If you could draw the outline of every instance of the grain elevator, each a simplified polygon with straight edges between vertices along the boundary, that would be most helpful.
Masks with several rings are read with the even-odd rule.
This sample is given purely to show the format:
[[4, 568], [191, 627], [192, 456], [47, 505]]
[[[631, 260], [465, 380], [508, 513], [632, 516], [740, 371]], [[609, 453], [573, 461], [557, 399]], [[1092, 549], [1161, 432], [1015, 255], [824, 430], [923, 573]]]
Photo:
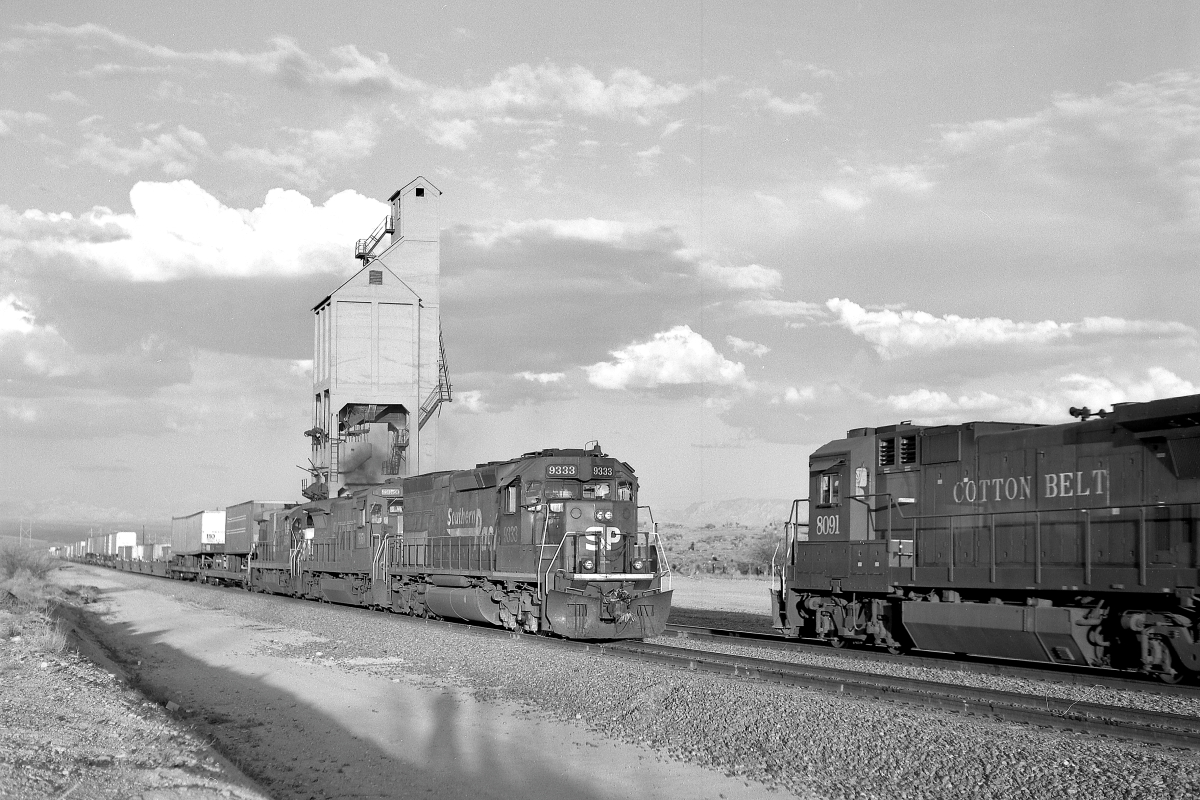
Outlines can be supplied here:
[[452, 393], [441, 340], [439, 282], [440, 265], [439, 190], [420, 176], [390, 196], [388, 214], [369, 237], [356, 241], [355, 256], [362, 264], [357, 272], [314, 307], [313, 426], [304, 433], [311, 438], [311, 461], [302, 492], [309, 500], [335, 497], [341, 489], [378, 483], [392, 477], [433, 471], [437, 442], [437, 417], [441, 403], [451, 401]]

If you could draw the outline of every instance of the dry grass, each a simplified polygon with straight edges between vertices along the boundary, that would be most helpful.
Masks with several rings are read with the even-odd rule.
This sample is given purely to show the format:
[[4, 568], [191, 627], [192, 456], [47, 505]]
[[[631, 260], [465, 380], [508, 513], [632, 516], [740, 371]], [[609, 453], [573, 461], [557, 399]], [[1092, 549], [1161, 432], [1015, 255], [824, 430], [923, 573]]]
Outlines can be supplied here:
[[60, 654], [67, 648], [67, 637], [59, 622], [38, 614], [31, 626], [26, 629], [25, 638], [30, 647], [38, 651], [51, 654]]
[[0, 580], [12, 579], [22, 575], [27, 575], [33, 578], [42, 579], [59, 565], [58, 561], [46, 551], [32, 549], [9, 544], [0, 546]]
[[45, 580], [45, 576], [59, 565], [48, 553], [8, 546], [0, 549], [0, 639], [18, 645], [17, 653], [22, 650], [57, 654], [66, 650], [67, 638], [59, 622], [54, 619], [51, 612], [59, 591]]

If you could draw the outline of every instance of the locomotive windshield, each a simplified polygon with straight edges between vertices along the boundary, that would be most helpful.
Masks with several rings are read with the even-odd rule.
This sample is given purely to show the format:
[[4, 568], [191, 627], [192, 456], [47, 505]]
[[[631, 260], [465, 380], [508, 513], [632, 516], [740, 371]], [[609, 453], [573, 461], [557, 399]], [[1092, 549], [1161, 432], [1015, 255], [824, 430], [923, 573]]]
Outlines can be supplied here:
[[583, 499], [608, 499], [611, 493], [611, 485], [607, 482], [590, 482], [583, 485], [583, 491], [582, 493]]
[[551, 479], [543, 482], [535, 480], [526, 482], [524, 488], [525, 502], [535, 504], [544, 500], [611, 500], [629, 502], [636, 499], [634, 484], [626, 480], [617, 480], [615, 490], [612, 480], [593, 480], [584, 482], [567, 479]]
[[[607, 481], [595, 481], [583, 482], [568, 480], [549, 480], [545, 482], [544, 497], [549, 500], [564, 499], [604, 500], [611, 499], [613, 494], [611, 482]], [[526, 491], [534, 491], [532, 486]], [[617, 498], [619, 499], [631, 499], [631, 497]]]
[[545, 497], [548, 499], [580, 499], [580, 489], [581, 485], [578, 481], [562, 480], [547, 480], [545, 483]]

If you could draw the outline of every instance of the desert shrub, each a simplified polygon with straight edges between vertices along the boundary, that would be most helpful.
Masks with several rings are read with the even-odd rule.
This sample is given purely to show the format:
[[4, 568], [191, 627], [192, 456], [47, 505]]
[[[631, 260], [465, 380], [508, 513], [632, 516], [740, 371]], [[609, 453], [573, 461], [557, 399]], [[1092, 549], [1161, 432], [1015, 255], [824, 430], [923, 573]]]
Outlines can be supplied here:
[[58, 622], [41, 616], [37, 622], [25, 631], [25, 637], [31, 647], [37, 650], [53, 654], [61, 654], [67, 647], [67, 638]]
[[56, 560], [47, 552], [13, 545], [0, 546], [0, 579], [12, 579], [20, 573], [27, 573], [34, 578], [43, 578], [57, 566]]
[[14, 608], [19, 614], [28, 609], [40, 610], [47, 605], [51, 593], [47, 583], [34, 577], [28, 573], [21, 571], [14, 577], [6, 579], [0, 579], [0, 606]]

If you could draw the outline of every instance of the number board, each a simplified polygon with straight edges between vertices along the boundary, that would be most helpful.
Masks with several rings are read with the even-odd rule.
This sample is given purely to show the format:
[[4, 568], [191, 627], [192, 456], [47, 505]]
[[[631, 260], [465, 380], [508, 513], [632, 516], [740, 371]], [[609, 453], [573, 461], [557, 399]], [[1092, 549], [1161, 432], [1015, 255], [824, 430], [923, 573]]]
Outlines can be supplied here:
[[381, 496], [387, 497], [396, 496], [400, 496], [402, 490], [398, 488], [382, 488], [379, 492]]
[[592, 469], [593, 477], [600, 478], [611, 478], [614, 474], [614, 470], [612, 466], [608, 466], [594, 465]]
[[547, 477], [576, 477], [577, 473], [577, 466], [574, 464], [552, 464], [547, 466]]

